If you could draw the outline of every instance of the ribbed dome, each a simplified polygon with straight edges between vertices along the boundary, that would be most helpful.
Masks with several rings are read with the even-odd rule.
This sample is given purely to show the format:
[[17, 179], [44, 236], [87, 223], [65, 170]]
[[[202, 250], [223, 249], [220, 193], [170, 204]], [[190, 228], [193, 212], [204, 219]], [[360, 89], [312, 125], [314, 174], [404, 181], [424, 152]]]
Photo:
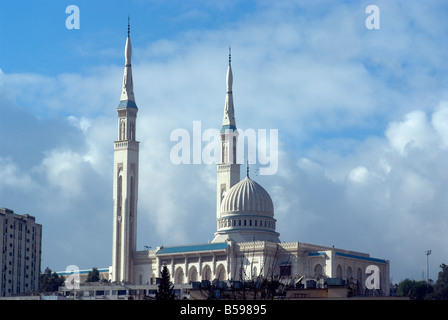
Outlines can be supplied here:
[[264, 215], [273, 217], [274, 213], [273, 203], [271, 198], [267, 191], [260, 185], [248, 177], [247, 177], [232, 187], [225, 196], [221, 205], [221, 210], [222, 214], [227, 214], [231, 213], [240, 214], [251, 214]]

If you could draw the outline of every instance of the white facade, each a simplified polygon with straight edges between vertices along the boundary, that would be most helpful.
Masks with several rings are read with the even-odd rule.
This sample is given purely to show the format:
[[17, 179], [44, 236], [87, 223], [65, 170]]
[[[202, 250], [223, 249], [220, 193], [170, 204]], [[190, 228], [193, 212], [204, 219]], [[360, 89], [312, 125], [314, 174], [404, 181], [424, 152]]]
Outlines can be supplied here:
[[294, 286], [299, 283], [305, 287], [313, 286], [323, 288], [328, 282], [329, 278], [342, 279], [347, 285], [351, 284], [357, 294], [364, 294], [370, 288], [365, 285], [370, 275], [368, 267], [374, 265], [378, 267], [379, 273], [377, 294], [387, 295], [390, 289], [389, 278], [389, 261], [370, 257], [369, 254], [330, 247], [321, 246], [298, 242], [279, 243], [268, 241], [260, 241], [240, 243], [229, 241], [227, 242], [185, 246], [161, 247], [154, 250], [136, 252], [134, 263], [134, 285], [154, 285], [163, 265], [167, 265], [173, 284], [178, 286], [197, 282], [218, 280], [219, 281], [258, 281], [272, 277], [287, 285]]
[[35, 222], [35, 217], [28, 215], [16, 215], [12, 209], [0, 208], [0, 228], [2, 235], [0, 238], [0, 248], [2, 248], [0, 256], [0, 297], [7, 297], [18, 294], [35, 291], [39, 290], [39, 284], [41, 265], [41, 248], [42, 226]]
[[233, 77], [229, 56], [229, 64], [227, 72], [227, 88], [221, 134], [221, 162], [217, 166], [217, 206], [216, 210], [217, 228], [212, 241], [204, 244], [162, 247], [152, 250], [136, 251], [138, 176], [138, 143], [135, 139], [135, 129], [137, 109], [134, 99], [130, 61], [131, 55], [129, 34], [126, 44], [126, 63], [122, 96], [118, 112], [118, 139], [115, 143], [114, 160], [114, 215], [113, 258], [110, 278], [116, 282], [129, 282], [135, 285], [154, 285], [160, 274], [163, 265], [167, 265], [176, 288], [202, 281], [246, 281], [272, 277], [292, 286], [307, 285], [323, 286], [331, 279], [336, 278], [353, 284], [357, 293], [362, 293], [371, 287], [366, 281], [370, 275], [368, 267], [374, 265], [379, 274], [375, 281], [376, 291], [387, 295], [389, 291], [389, 261], [373, 258], [364, 253], [297, 242], [282, 243], [276, 230], [273, 201], [265, 189], [247, 176], [240, 182], [240, 165], [236, 161], [236, 146], [238, 142], [232, 91]]

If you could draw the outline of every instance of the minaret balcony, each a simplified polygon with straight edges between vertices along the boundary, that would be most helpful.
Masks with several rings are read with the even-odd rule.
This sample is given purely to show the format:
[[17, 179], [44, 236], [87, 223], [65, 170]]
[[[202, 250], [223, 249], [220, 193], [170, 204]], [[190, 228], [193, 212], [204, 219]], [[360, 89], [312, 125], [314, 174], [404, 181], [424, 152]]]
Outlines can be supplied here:
[[114, 150], [125, 149], [129, 149], [138, 150], [139, 146], [139, 142], [134, 140], [124, 140], [120, 141], [115, 141], [114, 144]]

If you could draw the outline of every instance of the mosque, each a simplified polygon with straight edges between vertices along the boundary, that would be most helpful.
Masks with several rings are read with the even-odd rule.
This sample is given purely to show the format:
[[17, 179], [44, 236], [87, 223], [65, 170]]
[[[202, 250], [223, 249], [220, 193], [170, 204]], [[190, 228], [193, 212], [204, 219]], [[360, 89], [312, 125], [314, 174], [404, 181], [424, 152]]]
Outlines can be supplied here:
[[113, 244], [112, 265], [109, 269], [108, 277], [112, 283], [126, 283], [138, 286], [155, 284], [164, 264], [168, 267], [174, 287], [183, 288], [206, 281], [228, 282], [233, 281], [242, 282], [272, 276], [286, 283], [301, 284], [305, 286], [323, 287], [331, 283], [352, 283], [357, 294], [363, 294], [368, 290], [374, 288], [380, 295], [388, 295], [390, 286], [389, 273], [390, 261], [374, 258], [366, 253], [300, 242], [281, 242], [276, 227], [274, 204], [268, 192], [247, 173], [244, 179], [240, 180], [240, 164], [235, 160], [238, 140], [232, 89], [233, 76], [230, 57], [227, 72], [227, 88], [225, 98], [224, 114], [220, 133], [221, 141], [221, 160], [217, 167], [217, 179], [216, 210], [217, 228], [213, 238], [209, 243], [172, 246], [161, 246], [154, 249], [140, 251], [136, 249], [137, 213], [139, 168], [139, 143], [136, 139], [138, 109], [134, 94], [131, 63], [132, 52], [129, 28], [125, 48], [125, 63], [123, 83], [120, 101], [118, 106], [117, 139], [114, 143], [113, 215]]

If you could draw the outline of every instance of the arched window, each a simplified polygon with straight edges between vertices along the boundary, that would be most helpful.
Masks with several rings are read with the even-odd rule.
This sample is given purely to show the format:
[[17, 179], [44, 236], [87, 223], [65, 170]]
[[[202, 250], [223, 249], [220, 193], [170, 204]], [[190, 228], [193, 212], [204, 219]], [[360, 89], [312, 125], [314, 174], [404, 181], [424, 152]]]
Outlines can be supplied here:
[[317, 264], [316, 266], [315, 264], [314, 271], [314, 275], [316, 278], [320, 278], [323, 274], [323, 269], [321, 264]]
[[135, 126], [133, 122], [131, 122], [130, 125], [130, 140], [135, 140]]
[[231, 162], [232, 163], [237, 163], [236, 160], [236, 138], [237, 137], [233, 136], [233, 143], [232, 150], [233, 148], [232, 152], [233, 158]]
[[349, 265], [347, 268], [347, 277], [346, 275], [347, 280], [349, 280], [353, 278], [353, 272], [351, 267]]
[[340, 265], [338, 265], [336, 271], [336, 278], [341, 278], [343, 277], [342, 272], [342, 266]]
[[198, 281], [198, 274], [197, 270], [195, 266], [194, 266], [190, 268], [189, 273], [189, 278], [188, 276], [189, 282], [194, 282]]
[[205, 265], [202, 271], [202, 280], [207, 280], [211, 281], [212, 280], [211, 277], [212, 276], [211, 269], [209, 265]]
[[124, 119], [123, 118], [120, 122], [120, 129], [119, 136], [119, 140], [125, 140], [126, 138], [126, 124]]
[[176, 268], [174, 280], [174, 284], [183, 284], [184, 280], [184, 273], [182, 268], [181, 267], [177, 267], [179, 268]]
[[224, 142], [223, 142], [222, 147], [222, 163], [227, 163], [228, 154], [227, 149], [228, 143]]
[[117, 215], [120, 216], [121, 216], [122, 212], [122, 178], [121, 171], [119, 171], [118, 176], [117, 193]]
[[216, 278], [218, 281], [222, 281], [226, 280], [226, 272], [225, 268], [223, 264], [219, 264], [216, 270]]
[[135, 189], [134, 176], [131, 176], [130, 189], [130, 216], [133, 217], [134, 215], [135, 205], [134, 200], [135, 202]]
[[358, 292], [356, 293], [361, 294], [363, 291], [363, 283], [364, 285], [363, 278], [363, 270], [360, 268], [358, 268], [356, 273], [357, 273], [356, 277], [357, 281], [357, 286]]

